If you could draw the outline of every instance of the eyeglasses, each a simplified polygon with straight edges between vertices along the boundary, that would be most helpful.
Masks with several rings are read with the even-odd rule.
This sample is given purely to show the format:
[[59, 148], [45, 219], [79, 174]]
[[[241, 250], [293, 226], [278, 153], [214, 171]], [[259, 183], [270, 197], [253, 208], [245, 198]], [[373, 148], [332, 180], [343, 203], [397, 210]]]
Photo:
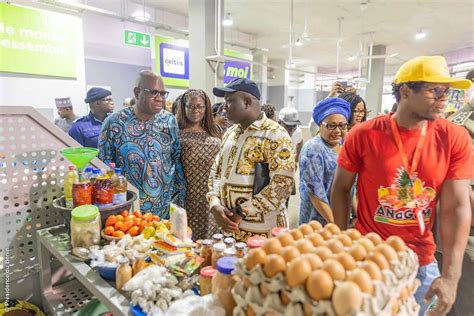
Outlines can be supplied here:
[[334, 130], [338, 127], [341, 131], [343, 131], [347, 129], [348, 125], [347, 123], [338, 123], [340, 124], [331, 123], [321, 122], [321, 124], [327, 128], [329, 130]]
[[191, 105], [186, 105], [186, 110], [191, 111], [201, 111], [205, 110], [206, 106], [205, 104], [200, 104], [194, 105], [195, 104]]
[[434, 99], [437, 100], [441, 99], [444, 95], [448, 95], [450, 93], [451, 89], [452, 88], [436, 87], [434, 88], [425, 88], [424, 90], [431, 92], [431, 95], [432, 93]]
[[155, 89], [151, 89], [143, 88], [142, 90], [144, 91], [150, 96], [154, 98], [159, 94], [163, 99], [166, 99], [168, 96], [169, 95], [169, 91], [160, 91]]

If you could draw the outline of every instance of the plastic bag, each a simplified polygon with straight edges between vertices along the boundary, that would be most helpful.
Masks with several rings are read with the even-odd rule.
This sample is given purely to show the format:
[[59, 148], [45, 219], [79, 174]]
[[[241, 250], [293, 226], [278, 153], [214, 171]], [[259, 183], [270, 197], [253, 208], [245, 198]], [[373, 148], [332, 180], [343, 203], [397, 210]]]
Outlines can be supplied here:
[[172, 303], [166, 313], [166, 316], [207, 316], [211, 315], [216, 316], [225, 316], [225, 310], [216, 299], [215, 301], [211, 294], [204, 296], [199, 296], [193, 295], [185, 297]]
[[170, 211], [170, 213], [171, 233], [178, 238], [184, 241], [187, 239], [187, 217], [186, 210], [174, 204], [171, 204]]

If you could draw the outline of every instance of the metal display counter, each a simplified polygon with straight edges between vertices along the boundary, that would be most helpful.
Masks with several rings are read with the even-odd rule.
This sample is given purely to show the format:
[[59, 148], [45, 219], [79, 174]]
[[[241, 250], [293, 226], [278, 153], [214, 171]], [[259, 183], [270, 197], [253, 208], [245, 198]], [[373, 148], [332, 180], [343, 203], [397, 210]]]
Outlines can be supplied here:
[[[37, 238], [37, 250], [40, 269], [40, 284], [41, 288], [43, 305], [48, 315], [70, 315], [83, 306], [93, 297], [99, 299], [103, 304], [107, 306], [114, 316], [123, 315], [129, 315], [130, 303], [128, 299], [117, 291], [113, 285], [102, 279], [100, 275], [84, 262], [80, 261], [70, 254], [69, 237], [64, 225], [59, 225], [49, 228], [41, 229], [36, 232]], [[51, 257], [55, 258], [76, 278], [65, 283], [55, 286], [52, 285], [51, 266], [50, 268]]]

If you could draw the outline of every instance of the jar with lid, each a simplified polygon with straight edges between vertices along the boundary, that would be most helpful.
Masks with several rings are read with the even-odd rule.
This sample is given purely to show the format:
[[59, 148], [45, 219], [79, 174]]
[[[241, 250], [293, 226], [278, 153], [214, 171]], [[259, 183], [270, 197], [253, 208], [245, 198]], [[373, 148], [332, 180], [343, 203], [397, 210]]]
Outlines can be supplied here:
[[97, 206], [91, 205], [83, 205], [73, 209], [71, 213], [71, 226], [70, 224], [71, 232], [70, 236], [72, 248], [80, 247], [87, 248], [99, 244], [100, 240], [101, 221], [100, 216], [99, 210]]
[[119, 262], [119, 265], [116, 271], [116, 289], [121, 290], [124, 285], [131, 279], [133, 274], [133, 270], [129, 263], [129, 261], [126, 257]]
[[212, 236], [212, 239], [214, 244], [218, 243], [222, 243], [224, 238], [223, 234], [217, 233]]
[[237, 258], [243, 258], [245, 255], [247, 246], [246, 244], [242, 242], [239, 242], [235, 244], [236, 254], [235, 254]]
[[212, 280], [212, 293], [215, 300], [220, 302], [226, 311], [226, 315], [232, 315], [235, 304], [233, 297], [230, 293], [235, 284], [235, 281], [232, 276], [237, 258], [233, 257], [221, 257], [217, 262], [217, 272]]
[[250, 237], [247, 240], [247, 246], [251, 249], [256, 248], [260, 248], [267, 239], [268, 238], [261, 236], [258, 235]]
[[200, 281], [200, 295], [203, 296], [211, 293], [212, 289], [212, 279], [214, 276], [217, 270], [210, 266], [208, 266], [201, 269], [200, 274], [199, 283]]
[[215, 269], [218, 259], [219, 259], [224, 256], [224, 251], [226, 248], [225, 244], [221, 243], [218, 243], [213, 245], [212, 260], [212, 265]]
[[209, 239], [205, 239], [201, 241], [200, 255], [204, 260], [201, 266], [204, 267], [213, 265], [212, 264], [212, 255], [213, 251], [212, 249], [213, 241]]
[[228, 238], [224, 238], [224, 244], [225, 244], [227, 248], [233, 248], [236, 242], [235, 239], [231, 237], [226, 237]]
[[236, 251], [234, 247], [230, 248], [226, 248], [223, 253], [223, 256], [226, 257], [232, 257], [236, 256]]

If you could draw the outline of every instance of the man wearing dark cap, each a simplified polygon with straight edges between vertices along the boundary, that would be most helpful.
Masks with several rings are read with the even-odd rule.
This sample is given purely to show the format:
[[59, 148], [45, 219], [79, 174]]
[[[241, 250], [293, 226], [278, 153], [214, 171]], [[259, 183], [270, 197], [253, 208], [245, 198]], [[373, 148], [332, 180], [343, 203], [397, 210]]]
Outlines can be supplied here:
[[[466, 130], [442, 118], [446, 105], [450, 88], [467, 89], [472, 85], [469, 80], [451, 77], [446, 61], [443, 56], [421, 56], [408, 61], [398, 70], [392, 85], [395, 98], [398, 104], [397, 111], [356, 125], [347, 135], [340, 155], [331, 194], [331, 203], [335, 221], [342, 229], [347, 229], [352, 187], [357, 176], [358, 211], [355, 226], [361, 233], [376, 232], [384, 239], [392, 235], [399, 235], [418, 256], [419, 266], [417, 277], [422, 283], [415, 293], [416, 302], [422, 306], [418, 315], [424, 315], [433, 297], [437, 296], [436, 308], [429, 315], [444, 315], [449, 312], [455, 300], [457, 287], [461, 274], [462, 260], [471, 224], [470, 195], [470, 182], [472, 175], [471, 140]], [[439, 218], [438, 223], [443, 253], [443, 262], [441, 274], [434, 256], [436, 247], [432, 232], [437, 211]]]
[[87, 96], [84, 101], [89, 104], [90, 109], [90, 113], [74, 122], [69, 131], [69, 135], [83, 146], [97, 148], [98, 138], [104, 121], [108, 114], [112, 113], [114, 108], [114, 103], [109, 90], [98, 87], [93, 87], [87, 92]]
[[[249, 237], [256, 235], [266, 236], [275, 227], [288, 227], [288, 218], [285, 203], [289, 196], [293, 187], [295, 163], [291, 140], [287, 132], [277, 123], [267, 118], [261, 110], [260, 101], [260, 91], [254, 82], [245, 78], [238, 78], [229, 83], [225, 88], [213, 88], [214, 95], [224, 98], [228, 119], [235, 123], [223, 136], [221, 149], [211, 170], [209, 181], [209, 192], [207, 196], [210, 206], [210, 210], [222, 230], [227, 233], [234, 233], [235, 238], [240, 241], [245, 241]], [[267, 181], [262, 180], [268, 174]]]
[[61, 128], [64, 132], [68, 133], [69, 130], [73, 123], [77, 118], [73, 110], [73, 106], [69, 97], [63, 98], [56, 98], [55, 101], [58, 112], [59, 117], [54, 122], [54, 124]]

